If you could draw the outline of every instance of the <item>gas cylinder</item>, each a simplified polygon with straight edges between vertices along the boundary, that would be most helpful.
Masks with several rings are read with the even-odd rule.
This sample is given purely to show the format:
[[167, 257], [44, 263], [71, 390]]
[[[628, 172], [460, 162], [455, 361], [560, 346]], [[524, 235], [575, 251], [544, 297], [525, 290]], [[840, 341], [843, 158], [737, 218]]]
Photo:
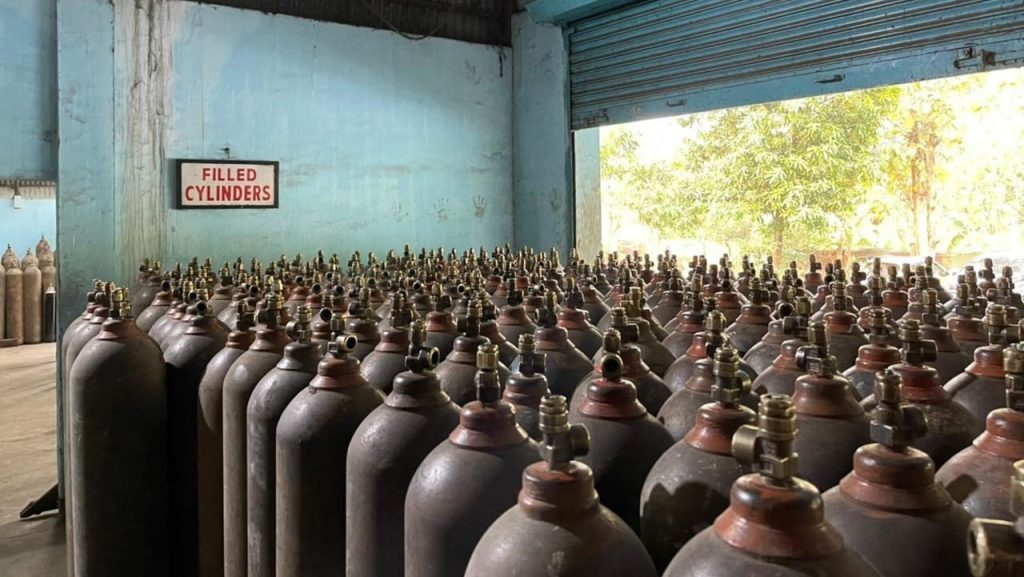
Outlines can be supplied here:
[[901, 361], [900, 350], [890, 344], [891, 339], [888, 311], [880, 308], [870, 308], [869, 313], [869, 343], [859, 348], [855, 366], [844, 371], [843, 375], [849, 380], [855, 391], [858, 398], [863, 398], [871, 394], [875, 387], [875, 376], [877, 372], [883, 371], [888, 367]]
[[927, 433], [926, 415], [914, 405], [901, 405], [900, 376], [891, 370], [877, 375], [873, 396], [878, 400], [871, 422], [871, 443], [858, 448], [853, 458], [853, 471], [822, 496], [827, 520], [841, 533], [847, 545], [859, 553], [883, 574], [913, 577], [931, 577], [937, 575], [968, 576], [966, 534], [972, 517], [959, 504], [954, 502], [944, 488], [934, 482], [935, 465], [926, 453], [911, 447], [913, 440]]
[[85, 576], [169, 575], [168, 486], [166, 464], [167, 436], [165, 375], [159, 347], [132, 322], [129, 294], [117, 288], [112, 295], [112, 311], [101, 332], [82, 349], [71, 370], [69, 385], [70, 486], [73, 490], [73, 549], [75, 574]]
[[[975, 350], [988, 344], [985, 323], [979, 318], [981, 315], [976, 313], [977, 306], [973, 302], [969, 304], [958, 304], [953, 311], [954, 316], [946, 318], [946, 324], [952, 334], [953, 339], [965, 354], [973, 355]], [[967, 299], [966, 294], [968, 289], [966, 284], [960, 284], [957, 290], [958, 297], [962, 295]]]
[[23, 330], [25, 344], [36, 344], [42, 342], [42, 295], [43, 291], [42, 274], [38, 266], [38, 259], [28, 250], [21, 264], [23, 276]]
[[522, 306], [523, 296], [522, 291], [517, 288], [515, 278], [508, 281], [508, 289], [507, 304], [502, 307], [497, 318], [498, 329], [507, 340], [517, 342], [520, 334], [531, 334], [537, 329], [537, 325], [528, 317], [525, 310]]
[[824, 314], [823, 318], [830, 334], [830, 352], [836, 359], [836, 366], [839, 371], [843, 371], [855, 365], [860, 345], [868, 344], [868, 340], [863, 331], [857, 323], [857, 316], [848, 307], [850, 300], [845, 293], [845, 288], [840, 280], [832, 284], [832, 301], [834, 309]]
[[160, 290], [156, 293], [149, 306], [143, 311], [139, 315], [136, 319], [136, 325], [142, 330], [148, 333], [151, 329], [157, 320], [164, 316], [172, 303], [172, 292], [171, 284], [169, 280], [162, 281]]
[[[640, 333], [637, 343], [644, 355], [645, 360], [656, 374], [662, 376], [676, 358], [660, 341], [667, 337], [668, 333], [653, 316], [650, 309], [644, 307], [643, 296], [641, 287], [633, 286], [629, 291], [621, 305], [625, 310], [627, 318], [638, 325]], [[612, 325], [611, 321], [603, 330], [610, 329]]]
[[373, 315], [372, 306], [369, 300], [369, 291], [363, 288], [358, 300], [354, 299], [349, 303], [348, 317], [345, 321], [345, 333], [355, 336], [358, 344], [350, 353], [361, 361], [372, 352], [381, 339], [381, 335], [377, 323]]
[[515, 504], [524, 468], [539, 460], [537, 445], [515, 421], [515, 406], [501, 399], [497, 346], [484, 344], [477, 351], [477, 401], [467, 403], [462, 409], [459, 426], [423, 460], [410, 483], [405, 504], [405, 577], [461, 577], [478, 541], [493, 521]]
[[65, 379], [70, 379], [70, 373], [78, 356], [85, 345], [101, 332], [102, 326], [109, 316], [109, 307], [111, 294], [113, 289], [111, 283], [99, 283], [101, 287], [95, 294], [95, 305], [89, 318], [71, 336], [70, 341], [65, 352], [63, 367]]
[[[489, 340], [479, 334], [480, 325], [481, 305], [479, 301], [473, 300], [469, 306], [467, 316], [460, 318], [458, 323], [461, 334], [455, 339], [452, 352], [437, 367], [435, 372], [441, 383], [442, 389], [452, 401], [461, 406], [471, 403], [476, 397], [477, 352], [482, 347], [491, 345]], [[505, 382], [509, 375], [509, 369], [499, 362], [497, 368], [500, 382]], [[426, 339], [429, 341], [429, 331]]]
[[727, 575], [768, 575], [777, 576], [816, 575], [835, 577], [871, 577], [879, 575], [861, 556], [845, 545], [842, 536], [825, 518], [821, 496], [814, 485], [798, 477], [798, 452], [794, 450], [798, 427], [793, 406], [788, 397], [781, 395], [765, 395], [760, 402], [757, 427], [746, 425], [739, 428], [732, 441], [732, 453], [745, 465], [751, 466], [755, 472], [741, 477], [732, 485], [729, 507], [713, 524], [688, 542], [672, 560], [662, 577], [705, 577]]
[[140, 282], [137, 289], [132, 294], [132, 307], [135, 314], [139, 314], [145, 311], [151, 303], [156, 294], [159, 290], [162, 279], [160, 269], [160, 262], [156, 261], [152, 266], [145, 264], [140, 267]]
[[439, 295], [437, 299], [436, 310], [427, 313], [425, 323], [427, 333], [425, 346], [438, 348], [442, 361], [452, 352], [455, 340], [460, 332], [451, 310], [451, 299], [446, 295]]
[[255, 339], [247, 351], [241, 354], [228, 370], [223, 383], [224, 495], [224, 548], [226, 577], [248, 577], [247, 515], [247, 409], [252, 392], [261, 380], [280, 360], [285, 347], [291, 341], [280, 324], [282, 316], [281, 297], [273, 292], [266, 296], [266, 308], [259, 313]]
[[853, 388], [845, 377], [836, 374], [835, 359], [830, 353], [826, 328], [822, 322], [814, 321], [809, 324], [809, 340], [812, 344], [801, 348], [797, 353], [797, 364], [808, 373], [796, 379], [792, 401], [797, 417], [797, 425], [804, 434], [795, 441], [795, 447], [802, 457], [804, 477], [821, 490], [826, 490], [837, 484], [851, 469], [852, 457], [857, 448], [869, 441], [869, 420], [855, 397]]
[[[666, 280], [664, 290], [660, 291], [660, 297], [652, 307], [651, 315], [656, 319], [659, 324], [664, 325], [676, 317], [686, 304], [686, 297], [683, 287], [682, 279], [678, 277], [679, 271], [673, 269], [673, 275]], [[654, 296], [658, 296], [657, 292]]]
[[727, 326], [735, 322], [741, 313], [742, 307], [746, 300], [741, 294], [734, 290], [732, 282], [727, 276], [729, 273], [728, 269], [722, 269], [723, 277], [720, 286], [721, 290], [714, 294], [715, 302], [715, 308], [725, 314]]
[[729, 338], [731, 343], [739, 353], [741, 357], [761, 341], [764, 336], [768, 333], [772, 309], [766, 304], [769, 299], [769, 292], [762, 288], [760, 278], [750, 278], [748, 291], [750, 302], [742, 306], [740, 313], [736, 320], [723, 331]]
[[872, 311], [882, 311], [889, 327], [890, 344], [897, 347], [899, 343], [897, 336], [898, 328], [898, 324], [893, 320], [891, 311], [883, 305], [883, 299], [881, 295], [881, 277], [876, 276], [868, 277], [868, 288], [864, 295], [866, 302], [858, 309], [858, 325], [863, 331], [868, 332], [870, 328]]
[[183, 281], [178, 288], [173, 294], [172, 301], [165, 314], [157, 319], [153, 324], [148, 332], [149, 336], [159, 345], [163, 346], [162, 344], [166, 336], [185, 315], [189, 303], [189, 299], [195, 299], [194, 284], [190, 281]]
[[[545, 353], [545, 374], [552, 392], [571, 398], [578, 384], [592, 369], [591, 362], [569, 341], [567, 329], [557, 326], [557, 314], [554, 307], [554, 293], [549, 293], [546, 297], [546, 307], [540, 310], [540, 319], [541, 326], [536, 329], [534, 336], [537, 350]], [[512, 371], [518, 371], [519, 357], [509, 368]]]
[[817, 346], [825, 346], [824, 335], [815, 333], [812, 337], [824, 339], [820, 342], [809, 341], [812, 336], [808, 331], [808, 318], [802, 314], [810, 309], [809, 299], [805, 297], [797, 297], [797, 313], [782, 319], [783, 331], [792, 337], [782, 342], [778, 354], [769, 367], [754, 380], [753, 388], [762, 389], [769, 393], [790, 395], [794, 392], [796, 379], [803, 375], [804, 371], [797, 362], [797, 353], [801, 348], [810, 344]]
[[959, 502], [975, 517], [1015, 521], [1016, 517], [1009, 508], [1010, 486], [1006, 480], [1011, 475], [1014, 462], [1024, 459], [1024, 345], [1016, 344], [1005, 348], [1002, 352], [1005, 374], [1006, 407], [991, 411], [986, 420], [986, 430], [974, 440], [973, 444], [955, 455], [937, 473], [936, 480], [944, 485], [954, 499]]
[[210, 359], [199, 383], [198, 398], [199, 405], [196, 456], [198, 475], [197, 493], [199, 505], [199, 548], [201, 575], [224, 575], [224, 557], [223, 553], [224, 525], [223, 516], [224, 496], [223, 389], [225, 376], [233, 364], [251, 345], [256, 334], [251, 328], [255, 320], [244, 301], [233, 331], [227, 335], [226, 345]]
[[524, 471], [517, 505], [504, 513], [486, 531], [474, 550], [464, 577], [506, 577], [550, 575], [561, 577], [657, 577], [657, 571], [639, 539], [617, 515], [599, 502], [592, 470], [585, 464], [572, 458], [588, 453], [589, 443], [586, 427], [569, 424], [566, 398], [549, 394], [542, 400], [540, 425], [543, 436], [540, 451], [545, 462], [532, 464]]
[[[14, 346], [15, 344], [12, 340], [9, 344], [5, 339], [6, 311], [6, 279], [5, 281], [6, 270], [4, 266], [0, 265], [0, 346]], [[81, 317], [74, 319], [73, 323], [78, 322]]]
[[528, 334], [520, 335], [518, 348], [520, 359], [516, 372], [510, 374], [502, 398], [516, 407], [515, 416], [517, 424], [534, 440], [541, 440], [539, 425], [539, 408], [542, 397], [548, 393], [548, 383], [544, 374], [546, 354], [536, 352], [534, 336]]
[[375, 346], [373, 351], [365, 357], [360, 368], [361, 373], [370, 384], [385, 394], [390, 393], [394, 377], [405, 370], [405, 359], [409, 346], [409, 327], [413, 320], [414, 313], [409, 303], [398, 296], [394, 296], [399, 302], [394, 304], [389, 312], [390, 326], [382, 332], [380, 341]]
[[509, 366], [515, 359], [519, 352], [516, 346], [509, 342], [500, 331], [496, 320], [497, 314], [495, 305], [488, 300], [482, 300], [481, 305], [482, 317], [480, 329], [480, 334], [485, 337], [494, 345], [498, 346], [499, 350], [499, 359], [502, 364]]
[[[24, 276], [16, 257], [4, 262], [5, 272], [5, 325], [4, 336], [6, 340], [16, 346], [24, 343], [24, 309], [25, 305], [24, 292]], [[7, 251], [13, 255], [10, 244]]]
[[663, 346], [677, 359], [683, 355], [692, 343], [693, 335], [702, 330], [705, 317], [705, 303], [701, 293], [701, 287], [699, 278], [695, 278], [694, 282], [685, 294], [686, 305], [665, 327], [669, 334], [662, 342]]
[[1005, 402], [1005, 389], [1002, 353], [1004, 346], [1008, 341], [1007, 327], [1005, 320], [1005, 310], [1002, 305], [990, 305], [986, 315], [986, 326], [990, 345], [974, 349], [974, 360], [961, 374], [947, 382], [944, 387], [956, 401], [966, 408], [980, 421], [986, 418], [990, 412], [1003, 406]]
[[297, 313], [298, 307], [305, 304], [306, 300], [310, 293], [306, 285], [306, 279], [300, 275], [293, 279], [294, 286], [292, 286], [290, 294], [284, 304], [284, 307], [287, 312], [289, 317], [294, 317]]
[[1013, 522], [995, 519], [974, 519], [969, 526], [968, 545], [968, 560], [972, 574], [976, 577], [1018, 577], [1024, 565], [1024, 523], [1020, 520], [1024, 513], [1024, 461], [1017, 461], [1013, 466], [1012, 484], [1010, 500], [1010, 511], [1016, 518]]
[[[942, 388], [940, 378], [935, 368], [925, 364], [936, 356], [934, 342], [923, 339], [919, 323], [912, 319], [905, 319], [900, 330], [902, 362], [889, 368], [900, 377], [902, 384], [902, 395], [905, 402], [918, 408], [927, 418], [929, 425], [926, 433], [912, 440], [911, 446], [928, 454], [937, 468], [941, 466], [960, 450], [970, 445], [971, 441], [984, 430], [983, 421], [977, 419], [959, 403], [951, 400], [951, 396]], [[873, 410], [876, 404], [875, 396], [868, 396], [860, 404], [868, 411]]]
[[882, 305], [890, 310], [892, 315], [893, 320], [899, 321], [907, 311], [909, 304], [909, 296], [907, 292], [902, 290], [898, 282], [897, 269], [893, 264], [887, 267], [887, 278], [885, 288], [882, 293]]
[[219, 282], [216, 286], [207, 304], [216, 318], [232, 301], [234, 291], [233, 278], [226, 262], [219, 272]]
[[288, 324], [287, 331], [293, 341], [286, 346], [279, 362], [260, 381], [252, 392], [246, 412], [247, 429], [246, 454], [248, 473], [247, 480], [248, 560], [250, 577], [274, 577], [275, 571], [276, 460], [275, 438], [278, 422], [291, 400], [307, 386], [316, 374], [320, 355], [319, 347], [309, 340], [310, 309], [304, 303], [297, 306], [296, 318]]
[[[603, 339], [603, 352], [617, 354], [622, 358], [623, 364], [622, 375], [636, 386], [637, 399], [651, 415], [657, 415], [667, 399], [671, 396], [672, 392], [660, 377], [653, 373], [643, 360], [639, 348], [634, 344], [638, 338], [638, 329], [635, 323], [627, 323], [621, 332], [613, 328], [608, 330]], [[570, 402], [571, 410], [575, 410], [586, 398], [589, 383], [601, 377], [600, 362], [593, 371], [579, 383]]]
[[573, 281], [569, 278], [569, 285], [565, 305], [557, 314], [559, 326], [567, 330], [569, 339], [586, 357], [591, 358], [601, 348], [603, 336], [589, 320], [586, 311], [582, 309], [582, 293], [577, 290]]
[[187, 295], [183, 315], [182, 313], [175, 323], [168, 323], [161, 339], [157, 341], [163, 351], [167, 351], [185, 332], [189, 328], [191, 319], [196, 315], [196, 304], [199, 302], [206, 302], [209, 296], [207, 288], [200, 288]]
[[937, 294], [933, 289], [928, 289], [922, 295], [922, 311], [920, 317], [920, 328], [923, 339], [935, 341], [936, 353], [935, 359], [926, 363], [938, 370], [939, 382], [944, 384], [962, 372], [972, 362], [972, 355], [965, 353], [953, 340], [951, 331], [946, 327], [942, 317]]
[[199, 517], [206, 519], [221, 515], [220, 502], [200, 502], [198, 498], [197, 453], [200, 408], [199, 403], [199, 387], [208, 363], [225, 346], [227, 335], [204, 300], [194, 304], [195, 315], [189, 318], [189, 328], [164, 352], [167, 390], [168, 473], [170, 487], [170, 503], [171, 573], [175, 575], [221, 575], [223, 571], [223, 532], [203, 531], [207, 541], [199, 541]]
[[659, 569], [663, 570], [682, 546], [694, 536], [712, 523], [728, 506], [729, 491], [734, 481], [744, 474], [744, 467], [731, 456], [731, 439], [740, 426], [755, 422], [756, 413], [739, 402], [749, 392], [750, 382], [739, 369], [739, 359], [734, 349], [727, 344], [715, 352], [715, 384], [712, 388], [712, 401], [699, 409], [695, 423], [685, 436], [667, 450], [651, 469], [642, 488], [640, 506], [642, 539]]
[[[704, 331], [695, 334], [685, 355], [674, 361], [662, 379], [671, 390], [676, 391], [682, 390], [694, 372], [697, 364], [700, 360], [713, 355], [713, 349], [725, 342], [729, 338], [722, 334], [726, 321], [724, 315], [715, 309], [707, 314], [704, 323]], [[752, 367], [741, 361], [742, 370], [752, 379], [757, 376]], [[710, 383], [706, 390], [710, 392]], [[687, 425], [683, 432], [689, 429]]]
[[605, 505], [619, 516], [635, 531], [639, 532], [640, 524], [639, 499], [644, 480], [653, 465], [673, 443], [672, 437], [662, 424], [655, 420], [637, 400], [635, 384], [622, 378], [623, 360], [615, 353], [606, 353], [600, 365], [601, 377], [588, 383], [585, 395], [580, 403], [570, 409], [570, 420], [584, 425], [591, 434], [591, 451], [580, 460], [592, 469], [598, 492], [605, 495]]
[[439, 361], [439, 351], [423, 347], [425, 335], [423, 321], [415, 320], [410, 330], [410, 353], [407, 359], [407, 371], [396, 376], [392, 391], [381, 405], [360, 424], [349, 447], [347, 458], [346, 496], [348, 509], [346, 516], [347, 575], [351, 577], [388, 577], [402, 574], [404, 566], [404, 508], [408, 488], [416, 470], [426, 456], [449, 435], [459, 422], [459, 409], [441, 389], [441, 384], [432, 370]]
[[276, 577], [299, 577], [311, 575], [345, 575], [345, 538], [346, 495], [344, 490], [347, 448], [359, 424], [384, 401], [384, 395], [360, 375], [360, 362], [348, 353], [358, 344], [354, 336], [340, 334], [329, 346], [328, 354], [319, 363], [316, 376], [291, 401], [280, 418], [276, 434], [276, 565]]
[[817, 262], [815, 257], [812, 253], [809, 257], [809, 266], [808, 271], [804, 276], [804, 288], [813, 294], [817, 292], [819, 287], [823, 285], [824, 281], [821, 271], [821, 263]]
[[784, 286], [781, 291], [780, 299], [773, 314], [775, 318], [769, 323], [767, 332], [760, 342], [750, 349], [743, 357], [744, 362], [748, 363], [758, 374], [768, 371], [781, 351], [782, 344], [787, 340], [794, 338], [799, 330], [806, 327], [810, 313], [811, 307], [810, 300], [807, 296], [793, 297], [796, 291], [794, 287]]

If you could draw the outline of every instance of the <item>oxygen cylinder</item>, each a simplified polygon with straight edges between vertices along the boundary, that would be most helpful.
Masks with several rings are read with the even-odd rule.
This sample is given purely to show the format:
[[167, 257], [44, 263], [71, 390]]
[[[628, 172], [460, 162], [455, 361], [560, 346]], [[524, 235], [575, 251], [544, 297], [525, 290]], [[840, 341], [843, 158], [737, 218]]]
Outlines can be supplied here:
[[38, 266], [38, 259], [28, 250], [22, 261], [23, 283], [23, 306], [24, 340], [25, 344], [36, 344], [42, 342], [42, 274]]
[[[24, 343], [24, 284], [23, 271], [19, 268], [16, 257], [13, 262], [8, 261], [5, 265], [6, 269], [5, 280], [5, 338], [15, 345], [20, 345]], [[11, 250], [9, 245], [8, 250]]]

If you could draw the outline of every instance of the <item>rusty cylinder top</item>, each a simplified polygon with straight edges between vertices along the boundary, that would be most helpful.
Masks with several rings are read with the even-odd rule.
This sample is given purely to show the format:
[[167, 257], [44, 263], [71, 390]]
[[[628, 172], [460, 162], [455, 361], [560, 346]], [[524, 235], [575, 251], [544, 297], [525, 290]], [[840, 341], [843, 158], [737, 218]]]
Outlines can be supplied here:
[[417, 318], [409, 329], [409, 353], [405, 358], [406, 371], [399, 373], [393, 381], [393, 391], [385, 398], [385, 404], [393, 409], [414, 410], [440, 406], [450, 402], [449, 396], [442, 391], [440, 382], [433, 370], [440, 361], [440, 353], [438, 349], [424, 346], [425, 328], [423, 321]]
[[530, 334], [521, 334], [519, 338], [519, 351], [520, 363], [517, 371], [509, 376], [504, 393], [503, 398], [517, 405], [529, 405], [538, 409], [542, 397], [548, 393], [548, 382], [544, 373], [545, 369], [546, 355], [536, 351], [534, 336]]
[[328, 346], [328, 352], [319, 363], [317, 369], [317, 375], [311, 380], [309, 387], [313, 389], [332, 390], [339, 390], [368, 385], [368, 382], [361, 373], [359, 360], [349, 354], [359, 343], [353, 335], [338, 335]]
[[1007, 407], [991, 411], [986, 420], [986, 430], [974, 442], [975, 447], [984, 452], [1007, 459], [1014, 460], [1024, 459], [1024, 385], [1024, 344], [1017, 343], [1006, 347], [1002, 352], [1005, 375], [1006, 397]]
[[515, 421], [515, 406], [502, 399], [498, 371], [498, 347], [494, 345], [482, 345], [477, 352], [477, 371], [475, 378], [478, 400], [465, 404], [460, 413], [460, 423], [448, 437], [452, 444], [462, 447], [476, 449], [498, 449], [525, 442], [528, 437], [524, 430]]
[[714, 365], [715, 382], [710, 389], [714, 402], [705, 404], [699, 408], [694, 425], [684, 438], [685, 442], [693, 447], [706, 452], [723, 455], [731, 455], [731, 441], [734, 434], [740, 427], [754, 422], [756, 415], [752, 410], [739, 404], [741, 397], [750, 391], [751, 381], [744, 371], [739, 370], [739, 357], [735, 349], [727, 344], [716, 351]]
[[854, 418], [863, 415], [863, 411], [853, 394], [851, 384], [845, 377], [836, 374], [835, 357], [830, 354], [828, 344], [829, 334], [822, 322], [814, 321], [809, 324], [809, 340], [811, 344], [799, 349], [796, 356], [797, 365], [808, 373], [796, 379], [792, 402], [796, 412], [804, 415], [828, 418]]
[[636, 387], [634, 383], [622, 378], [624, 364], [621, 357], [614, 353], [606, 353], [602, 359], [600, 366], [601, 377], [589, 382], [583, 402], [579, 406], [580, 414], [594, 418], [610, 420], [628, 420], [640, 418], [646, 415], [647, 411], [637, 399]]

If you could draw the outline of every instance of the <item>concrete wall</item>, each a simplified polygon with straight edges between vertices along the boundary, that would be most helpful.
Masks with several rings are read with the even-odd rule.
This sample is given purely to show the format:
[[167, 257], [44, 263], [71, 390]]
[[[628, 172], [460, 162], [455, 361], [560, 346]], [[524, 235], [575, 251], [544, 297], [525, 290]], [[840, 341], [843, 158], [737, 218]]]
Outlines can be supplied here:
[[0, 126], [3, 132], [0, 142], [0, 179], [11, 178], [49, 180], [56, 178], [57, 131], [56, 84], [56, 5], [54, 0], [0, 0]]
[[[60, 232], [62, 271], [62, 319], [75, 314], [88, 281], [98, 275], [127, 282], [137, 261], [148, 254], [174, 260], [196, 254], [224, 260], [240, 254], [273, 257], [283, 250], [311, 253], [321, 247], [344, 254], [355, 249], [381, 251], [414, 239], [418, 244], [468, 247], [512, 241], [512, 75], [507, 50], [435, 38], [413, 43], [393, 33], [173, 0], [58, 0], [60, 121]], [[278, 210], [173, 211], [171, 167], [175, 158], [226, 158], [280, 161], [281, 204]]]
[[52, 199], [24, 199], [22, 208], [15, 210], [11, 197], [11, 190], [0, 187], [0, 251], [4, 251], [9, 243], [21, 258], [27, 248], [34, 249], [41, 236], [45, 235], [52, 247], [56, 250], [56, 202]]

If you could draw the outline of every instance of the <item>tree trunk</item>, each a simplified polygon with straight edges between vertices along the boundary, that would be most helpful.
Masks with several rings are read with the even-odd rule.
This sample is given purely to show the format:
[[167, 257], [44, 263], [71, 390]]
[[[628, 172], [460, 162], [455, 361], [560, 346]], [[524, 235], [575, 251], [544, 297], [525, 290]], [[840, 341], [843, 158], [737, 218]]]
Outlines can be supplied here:
[[773, 263], [776, 270], [783, 268], [783, 255], [784, 243], [785, 221], [781, 216], [774, 216], [772, 223], [774, 231]]

